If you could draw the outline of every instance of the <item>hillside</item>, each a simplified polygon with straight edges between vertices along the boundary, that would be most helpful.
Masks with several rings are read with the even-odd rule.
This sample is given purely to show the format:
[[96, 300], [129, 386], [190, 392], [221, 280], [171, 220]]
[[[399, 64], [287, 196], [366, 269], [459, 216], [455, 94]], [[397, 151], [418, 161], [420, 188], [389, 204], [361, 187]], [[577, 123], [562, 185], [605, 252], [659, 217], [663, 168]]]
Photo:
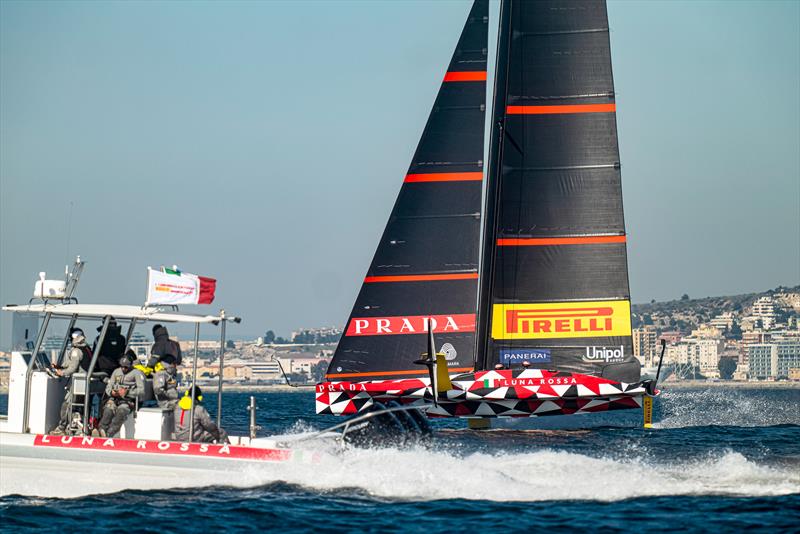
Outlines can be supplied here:
[[776, 298], [776, 312], [781, 322], [789, 316], [797, 314], [800, 310], [793, 309], [785, 295], [800, 294], [800, 285], [792, 287], [778, 287], [764, 292], [725, 296], [708, 297], [693, 299], [686, 296], [682, 299], [663, 302], [655, 302], [632, 305], [633, 328], [641, 327], [645, 324], [654, 324], [663, 328], [672, 327], [685, 331], [690, 330], [725, 312], [732, 312], [737, 319], [748, 314], [753, 302], [762, 297], [767, 296]]

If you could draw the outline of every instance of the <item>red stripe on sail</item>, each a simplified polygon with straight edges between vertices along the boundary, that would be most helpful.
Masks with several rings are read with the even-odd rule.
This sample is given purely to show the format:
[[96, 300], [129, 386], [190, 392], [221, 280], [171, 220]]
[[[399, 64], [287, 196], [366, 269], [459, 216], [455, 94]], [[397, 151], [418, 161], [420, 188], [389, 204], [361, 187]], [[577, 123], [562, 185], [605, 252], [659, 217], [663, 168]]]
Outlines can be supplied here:
[[510, 115], [521, 115], [562, 114], [595, 113], [616, 112], [615, 102], [610, 104], [591, 104], [569, 105], [551, 105], [529, 106], [507, 106], [506, 114]]
[[215, 299], [216, 279], [200, 276], [198, 276], [200, 284], [198, 299], [198, 304], [211, 304]]
[[444, 78], [443, 82], [458, 82], [481, 81], [486, 81], [487, 77], [487, 71], [463, 71], [461, 72], [447, 72]]
[[462, 172], [460, 173], [439, 173], [417, 174], [407, 174], [404, 180], [405, 183], [426, 182], [440, 182], [463, 181], [481, 181], [483, 178], [483, 172]]
[[535, 246], [568, 245], [598, 244], [613, 243], [626, 243], [626, 236], [621, 235], [619, 236], [595, 236], [575, 237], [553, 238], [502, 238], [497, 240], [497, 246]]
[[455, 274], [416, 275], [403, 275], [381, 276], [369, 276], [364, 279], [364, 283], [398, 282], [438, 281], [476, 279], [478, 278], [478, 273], [459, 273]]

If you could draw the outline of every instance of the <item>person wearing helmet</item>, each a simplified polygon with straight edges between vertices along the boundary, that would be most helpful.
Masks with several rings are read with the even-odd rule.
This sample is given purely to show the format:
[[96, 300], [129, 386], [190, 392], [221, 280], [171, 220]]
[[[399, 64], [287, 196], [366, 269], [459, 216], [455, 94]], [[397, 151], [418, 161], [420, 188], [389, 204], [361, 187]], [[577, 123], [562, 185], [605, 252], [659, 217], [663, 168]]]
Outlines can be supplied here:
[[135, 407], [137, 401], [143, 402], [145, 393], [145, 376], [140, 370], [134, 368], [135, 354], [132, 350], [128, 350], [119, 360], [119, 367], [113, 371], [105, 390], [106, 395], [108, 399], [104, 405], [99, 426], [99, 435], [105, 437], [113, 437], [118, 433], [128, 416]]
[[194, 405], [193, 424], [192, 441], [209, 443], [214, 442], [221, 443], [228, 442], [227, 433], [216, 425], [202, 404], [202, 392], [199, 386], [194, 386], [194, 393], [195, 403], [191, 397], [192, 387], [187, 390], [174, 410], [174, 429], [173, 438], [177, 441], [189, 441], [190, 425], [190, 416], [193, 403]]
[[150, 357], [146, 366], [155, 368], [157, 363], [161, 360], [161, 357], [167, 354], [171, 354], [175, 358], [177, 366], [182, 363], [182, 358], [180, 346], [177, 342], [169, 338], [169, 333], [164, 325], [156, 324], [152, 329], [154, 341], [150, 351]]
[[162, 368], [154, 373], [153, 378], [153, 391], [159, 407], [164, 409], [174, 410], [179, 400], [176, 377], [177, 373], [176, 360], [174, 356], [170, 354], [166, 354], [161, 357], [160, 362]]
[[64, 367], [53, 366], [53, 372], [60, 377], [64, 377], [68, 379], [65, 386], [67, 392], [60, 410], [60, 420], [58, 426], [50, 433], [53, 435], [64, 435], [69, 424], [71, 417], [69, 410], [72, 400], [71, 389], [72, 375], [80, 369], [87, 373], [91, 362], [92, 353], [87, 344], [84, 332], [78, 328], [74, 328], [71, 332], [70, 336], [71, 340], [71, 348], [67, 355], [66, 364]]

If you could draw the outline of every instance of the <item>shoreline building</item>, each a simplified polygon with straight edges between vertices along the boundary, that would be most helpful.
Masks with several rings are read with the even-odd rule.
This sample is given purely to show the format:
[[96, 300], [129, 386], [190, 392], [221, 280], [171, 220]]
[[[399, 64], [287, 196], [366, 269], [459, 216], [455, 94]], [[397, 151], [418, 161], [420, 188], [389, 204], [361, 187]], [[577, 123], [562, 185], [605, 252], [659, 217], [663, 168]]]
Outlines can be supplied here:
[[800, 369], [800, 340], [794, 339], [782, 339], [767, 343], [761, 343], [750, 345], [749, 350], [749, 373], [751, 378], [764, 379], [775, 379], [788, 378], [797, 374]]
[[753, 319], [760, 320], [763, 329], [768, 330], [774, 326], [776, 322], [776, 317], [774, 301], [770, 296], [764, 296], [755, 301], [752, 306], [751, 316]]
[[633, 329], [633, 346], [634, 356], [638, 358], [641, 364], [650, 367], [657, 358], [657, 353], [658, 333], [654, 326], [648, 325], [641, 328]]

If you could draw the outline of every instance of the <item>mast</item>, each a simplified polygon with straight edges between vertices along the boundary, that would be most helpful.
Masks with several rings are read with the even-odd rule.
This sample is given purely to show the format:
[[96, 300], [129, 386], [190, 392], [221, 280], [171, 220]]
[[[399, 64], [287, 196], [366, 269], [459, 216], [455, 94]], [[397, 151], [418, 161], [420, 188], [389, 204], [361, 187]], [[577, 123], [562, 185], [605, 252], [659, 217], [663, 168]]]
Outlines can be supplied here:
[[492, 293], [494, 266], [496, 226], [496, 215], [499, 209], [498, 178], [501, 170], [504, 126], [508, 73], [508, 57], [511, 40], [511, 18], [510, 0], [501, 0], [497, 53], [494, 82], [492, 117], [486, 182], [484, 199], [482, 247], [479, 284], [479, 295], [475, 360], [474, 370], [488, 369], [488, 364], [490, 315], [487, 311], [492, 300]]
[[472, 7], [389, 219], [326, 375], [327, 380], [367, 380], [423, 376], [428, 371], [413, 363], [426, 348], [428, 324], [433, 324], [440, 352], [445, 352], [450, 372], [465, 372], [473, 369], [478, 273], [486, 97], [486, 68], [488, 41], [488, 0], [476, 0]]
[[629, 292], [619, 157], [616, 128], [616, 108], [605, 0], [504, 0], [501, 12], [494, 107], [486, 193], [476, 366], [484, 370], [517, 354], [533, 354], [532, 367], [597, 375], [623, 382], [638, 382], [640, 368], [632, 353]]

